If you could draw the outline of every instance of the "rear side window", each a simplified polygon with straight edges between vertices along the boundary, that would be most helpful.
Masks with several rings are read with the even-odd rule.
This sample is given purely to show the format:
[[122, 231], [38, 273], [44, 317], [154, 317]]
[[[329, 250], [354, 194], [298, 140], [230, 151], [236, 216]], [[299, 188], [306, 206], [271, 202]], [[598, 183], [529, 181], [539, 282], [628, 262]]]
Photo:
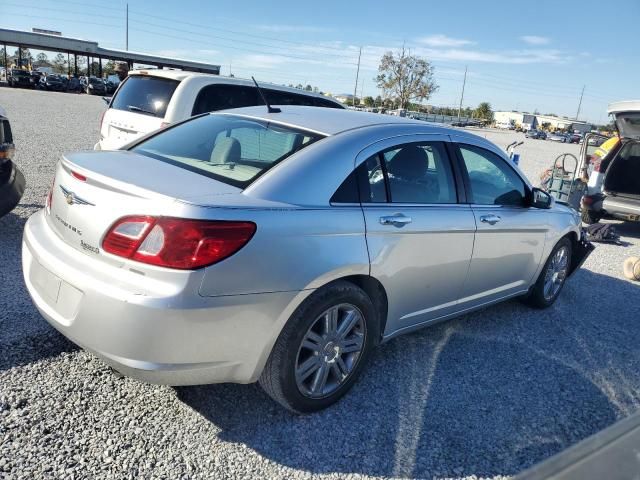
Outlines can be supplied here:
[[[192, 115], [196, 115], [221, 110], [239, 108], [251, 106], [262, 105], [263, 101], [255, 87], [239, 85], [219, 84], [212, 84], [201, 89], [194, 104]], [[317, 97], [265, 88], [262, 89], [270, 104], [275, 105], [297, 105], [336, 108], [344, 108], [330, 100]]]
[[169, 103], [179, 82], [171, 79], [140, 75], [132, 75], [127, 78], [122, 85], [113, 99], [110, 108], [144, 114], [164, 118]]
[[259, 100], [257, 91], [254, 87], [250, 87], [238, 85], [218, 84], [212, 84], [201, 89], [196, 99], [192, 113], [194, 115], [221, 110], [254, 106], [263, 103], [261, 99]]

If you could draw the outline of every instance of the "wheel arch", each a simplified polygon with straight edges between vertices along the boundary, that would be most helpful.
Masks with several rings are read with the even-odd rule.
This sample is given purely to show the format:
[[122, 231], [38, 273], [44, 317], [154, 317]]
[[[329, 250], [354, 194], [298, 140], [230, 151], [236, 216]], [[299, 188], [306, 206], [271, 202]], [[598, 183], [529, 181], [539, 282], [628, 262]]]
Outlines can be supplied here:
[[382, 339], [386, 328], [388, 312], [388, 298], [386, 290], [380, 281], [369, 275], [351, 275], [334, 280], [337, 281], [346, 281], [355, 285], [363, 290], [370, 298], [378, 314], [378, 319], [380, 323], [380, 334]]

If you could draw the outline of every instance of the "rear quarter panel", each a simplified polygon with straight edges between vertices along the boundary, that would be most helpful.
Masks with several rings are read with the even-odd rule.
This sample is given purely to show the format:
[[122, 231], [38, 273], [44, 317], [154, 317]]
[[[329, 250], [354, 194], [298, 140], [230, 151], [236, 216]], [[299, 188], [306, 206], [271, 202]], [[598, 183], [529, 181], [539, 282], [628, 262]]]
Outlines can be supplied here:
[[366, 243], [363, 215], [360, 207], [329, 207], [310, 209], [279, 209], [257, 210], [212, 209], [208, 216], [213, 219], [248, 220], [255, 222], [257, 226], [255, 235], [246, 246], [233, 256], [219, 263], [206, 268], [200, 291], [202, 296], [211, 296], [304, 290], [317, 288], [343, 276], [358, 274], [369, 275], [369, 260]]

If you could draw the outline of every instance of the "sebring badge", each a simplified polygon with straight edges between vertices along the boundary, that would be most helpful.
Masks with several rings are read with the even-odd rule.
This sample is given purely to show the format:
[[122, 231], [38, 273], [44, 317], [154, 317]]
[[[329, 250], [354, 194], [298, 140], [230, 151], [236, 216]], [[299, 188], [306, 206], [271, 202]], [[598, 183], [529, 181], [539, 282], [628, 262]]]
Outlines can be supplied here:
[[96, 205], [83, 199], [77, 196], [72, 192], [68, 190], [60, 184], [60, 188], [68, 204], [71, 205], [75, 204], [95, 206]]

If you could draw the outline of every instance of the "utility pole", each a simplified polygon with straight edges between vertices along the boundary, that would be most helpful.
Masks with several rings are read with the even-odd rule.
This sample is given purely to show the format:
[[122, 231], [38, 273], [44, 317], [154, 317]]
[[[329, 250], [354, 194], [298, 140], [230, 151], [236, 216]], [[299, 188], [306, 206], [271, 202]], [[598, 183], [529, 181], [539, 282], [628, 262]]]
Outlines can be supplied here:
[[128, 52], [128, 32], [129, 28], [128, 15], [128, 2], [126, 5], [126, 43], [125, 48]]
[[466, 84], [467, 68], [467, 66], [465, 66], [465, 70], [463, 83], [461, 97], [458, 112], [458, 121], [460, 121], [462, 104], [463, 104], [464, 93]]
[[355, 107], [355, 103], [357, 92], [358, 83], [359, 75], [360, 63], [361, 57], [362, 47], [360, 47], [357, 68], [356, 79], [354, 89], [354, 93], [352, 105]]
[[582, 100], [583, 100], [583, 96], [585, 89], [586, 86], [584, 85], [581, 93], [578, 107], [576, 115], [575, 120], [579, 120], [578, 119], [580, 113]]

